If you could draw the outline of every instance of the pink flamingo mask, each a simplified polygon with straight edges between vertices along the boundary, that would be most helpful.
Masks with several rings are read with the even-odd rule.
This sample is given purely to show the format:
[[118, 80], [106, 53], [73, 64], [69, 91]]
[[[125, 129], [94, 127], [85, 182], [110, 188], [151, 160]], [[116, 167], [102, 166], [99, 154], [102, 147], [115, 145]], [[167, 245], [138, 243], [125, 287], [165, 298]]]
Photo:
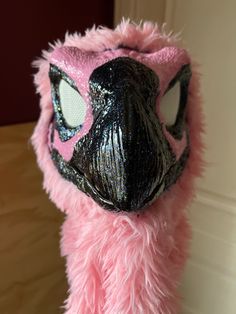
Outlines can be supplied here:
[[67, 272], [70, 285], [70, 292], [66, 305], [67, 313], [177, 313], [178, 299], [176, 288], [186, 257], [187, 245], [190, 232], [184, 208], [192, 198], [194, 191], [194, 179], [202, 173], [202, 117], [198, 87], [198, 76], [187, 52], [177, 46], [175, 38], [160, 32], [156, 25], [146, 22], [141, 27], [124, 21], [114, 31], [104, 28], [92, 29], [83, 37], [69, 34], [63, 44], [59, 43], [49, 52], [44, 53], [44, 59], [35, 62], [40, 69], [34, 78], [41, 97], [41, 115], [32, 138], [40, 166], [44, 174], [44, 186], [57, 206], [68, 215], [62, 231], [62, 254], [67, 256]]
[[[72, 182], [81, 190], [89, 195], [105, 209], [120, 211], [136, 211], [146, 207], [165, 190], [175, 182], [184, 169], [189, 153], [189, 147], [187, 138], [188, 130], [186, 123], [186, 109], [189, 81], [191, 77], [190, 61], [185, 51], [174, 47], [166, 47], [155, 53], [143, 53], [127, 48], [118, 47], [112, 50], [100, 52], [84, 52], [75, 47], [62, 47], [54, 50], [50, 58], [50, 75], [52, 90], [52, 100], [54, 107], [54, 114], [49, 141], [53, 161], [58, 170], [63, 177]], [[180, 97], [174, 100], [178, 105], [175, 122], [171, 125], [166, 124], [165, 117], [161, 116], [160, 105], [163, 95], [169, 92], [179, 81]], [[66, 85], [66, 98], [62, 90], [62, 85]], [[69, 125], [72, 114], [73, 126]], [[77, 121], [74, 117], [78, 110]], [[73, 105], [77, 108], [67, 109]], [[172, 106], [177, 105], [171, 103], [166, 105]], [[63, 108], [68, 120], [63, 114]]]

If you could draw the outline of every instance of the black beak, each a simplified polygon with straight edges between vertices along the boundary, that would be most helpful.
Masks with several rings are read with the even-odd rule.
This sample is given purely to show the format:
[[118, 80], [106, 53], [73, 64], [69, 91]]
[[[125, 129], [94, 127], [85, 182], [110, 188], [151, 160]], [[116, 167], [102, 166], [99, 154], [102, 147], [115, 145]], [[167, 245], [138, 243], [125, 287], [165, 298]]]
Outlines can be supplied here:
[[88, 134], [81, 139], [76, 145], [73, 157], [70, 163], [84, 178], [83, 190], [105, 208], [118, 211], [135, 211], [143, 208], [153, 200], [164, 188], [164, 177], [167, 172], [172, 157], [167, 143], [162, 133], [159, 120], [155, 112], [156, 108], [156, 100], [159, 89], [158, 77], [150, 68], [128, 57], [119, 57], [95, 69], [90, 78], [90, 93], [93, 110], [94, 122]]

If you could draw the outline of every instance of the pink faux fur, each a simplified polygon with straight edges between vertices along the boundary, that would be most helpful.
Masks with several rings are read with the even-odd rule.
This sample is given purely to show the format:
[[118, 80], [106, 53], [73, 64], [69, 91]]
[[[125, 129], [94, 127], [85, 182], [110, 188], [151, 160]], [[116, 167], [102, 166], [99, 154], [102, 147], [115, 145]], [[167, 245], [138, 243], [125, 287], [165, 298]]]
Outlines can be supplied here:
[[66, 213], [67, 217], [62, 229], [61, 251], [63, 256], [67, 256], [67, 274], [70, 287], [69, 296], [65, 304], [66, 314], [134, 314], [138, 313], [173, 314], [179, 311], [179, 298], [176, 291], [187, 255], [188, 242], [191, 233], [185, 209], [194, 195], [194, 181], [196, 177], [201, 175], [203, 166], [202, 158], [203, 146], [201, 136], [203, 129], [201, 103], [199, 92], [198, 76], [195, 65], [190, 84], [187, 116], [190, 133], [191, 152], [187, 165], [182, 175], [177, 182], [170, 190], [164, 193], [145, 211], [138, 214], [118, 213], [108, 212], [101, 208], [90, 198], [80, 191], [71, 183], [63, 179], [54, 166], [49, 153], [47, 139], [52, 110], [48, 73], [50, 56], [55, 47], [70, 46], [77, 47], [85, 51], [102, 51], [109, 48], [114, 48], [121, 44], [146, 52], [154, 52], [168, 46], [176, 46], [176, 37], [167, 35], [154, 24], [147, 22], [142, 25], [136, 25], [124, 20], [114, 31], [106, 28], [94, 28], [86, 32], [84, 38], [77, 34], [71, 35], [66, 34], [65, 43], [57, 42], [50, 52], [44, 52], [44, 58], [34, 62], [39, 69], [35, 77], [37, 89], [41, 96], [41, 115], [32, 137], [32, 142], [36, 152], [39, 165], [44, 174], [44, 187], [49, 194], [51, 199], [60, 209]]

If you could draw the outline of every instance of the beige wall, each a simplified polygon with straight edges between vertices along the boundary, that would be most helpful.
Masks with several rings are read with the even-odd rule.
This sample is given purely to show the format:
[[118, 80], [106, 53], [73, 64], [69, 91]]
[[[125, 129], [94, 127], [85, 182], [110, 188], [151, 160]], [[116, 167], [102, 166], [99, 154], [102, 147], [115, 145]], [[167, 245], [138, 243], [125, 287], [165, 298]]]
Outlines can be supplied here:
[[206, 142], [207, 147], [206, 158], [208, 165], [205, 178], [199, 182], [198, 201], [192, 206], [191, 215], [194, 231], [194, 236], [192, 246], [192, 257], [189, 263], [184, 277], [182, 290], [185, 296], [186, 313], [219, 314], [236, 314], [236, 169], [235, 165], [236, 155], [235, 139], [236, 135], [236, 103], [235, 99], [236, 83], [236, 2], [232, 0], [219, 1], [209, 0], [178, 0], [173, 2], [172, 13], [172, 28], [177, 29], [183, 29], [183, 37], [192, 54], [201, 63], [202, 81], [202, 86], [207, 127]]
[[164, 0], [127, 0], [129, 1], [123, 0], [116, 0], [115, 3], [115, 24], [119, 23], [122, 17], [130, 18], [135, 21], [138, 22], [142, 19], [146, 19], [156, 21], [162, 24], [164, 19], [165, 9], [166, 5], [166, 1]]
[[198, 196], [190, 210], [191, 221], [193, 226], [193, 239], [191, 249], [191, 256], [185, 272], [181, 288], [184, 299], [184, 308], [182, 314], [236, 314], [236, 168], [235, 164], [236, 156], [236, 73], [236, 1], [232, 0], [195, 0], [137, 1], [133, 0], [127, 1], [117, 0], [117, 10], [116, 19], [124, 14], [136, 19], [152, 19], [161, 23], [167, 20], [169, 28], [177, 32], [183, 31], [182, 35], [183, 41], [197, 61], [201, 64], [203, 98], [204, 96], [204, 109], [206, 116], [207, 132], [205, 139], [207, 148], [206, 157], [208, 165], [204, 179], [200, 180], [198, 186]]

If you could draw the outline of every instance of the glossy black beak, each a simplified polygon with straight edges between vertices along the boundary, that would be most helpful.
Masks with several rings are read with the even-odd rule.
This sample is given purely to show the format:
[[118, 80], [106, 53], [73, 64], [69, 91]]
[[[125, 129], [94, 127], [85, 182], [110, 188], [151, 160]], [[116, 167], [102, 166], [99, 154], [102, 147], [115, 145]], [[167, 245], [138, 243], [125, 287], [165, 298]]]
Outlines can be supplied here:
[[122, 211], [136, 211], [145, 207], [164, 189], [164, 178], [170, 163], [171, 156], [164, 137], [159, 120], [156, 114], [156, 101], [159, 89], [158, 77], [150, 68], [128, 57], [120, 57], [102, 65], [94, 70], [90, 78], [90, 94], [94, 118], [94, 123], [88, 134], [81, 139], [76, 145], [71, 164], [80, 173], [85, 177], [86, 182], [83, 186], [84, 191], [94, 198], [103, 207], [111, 210]]

